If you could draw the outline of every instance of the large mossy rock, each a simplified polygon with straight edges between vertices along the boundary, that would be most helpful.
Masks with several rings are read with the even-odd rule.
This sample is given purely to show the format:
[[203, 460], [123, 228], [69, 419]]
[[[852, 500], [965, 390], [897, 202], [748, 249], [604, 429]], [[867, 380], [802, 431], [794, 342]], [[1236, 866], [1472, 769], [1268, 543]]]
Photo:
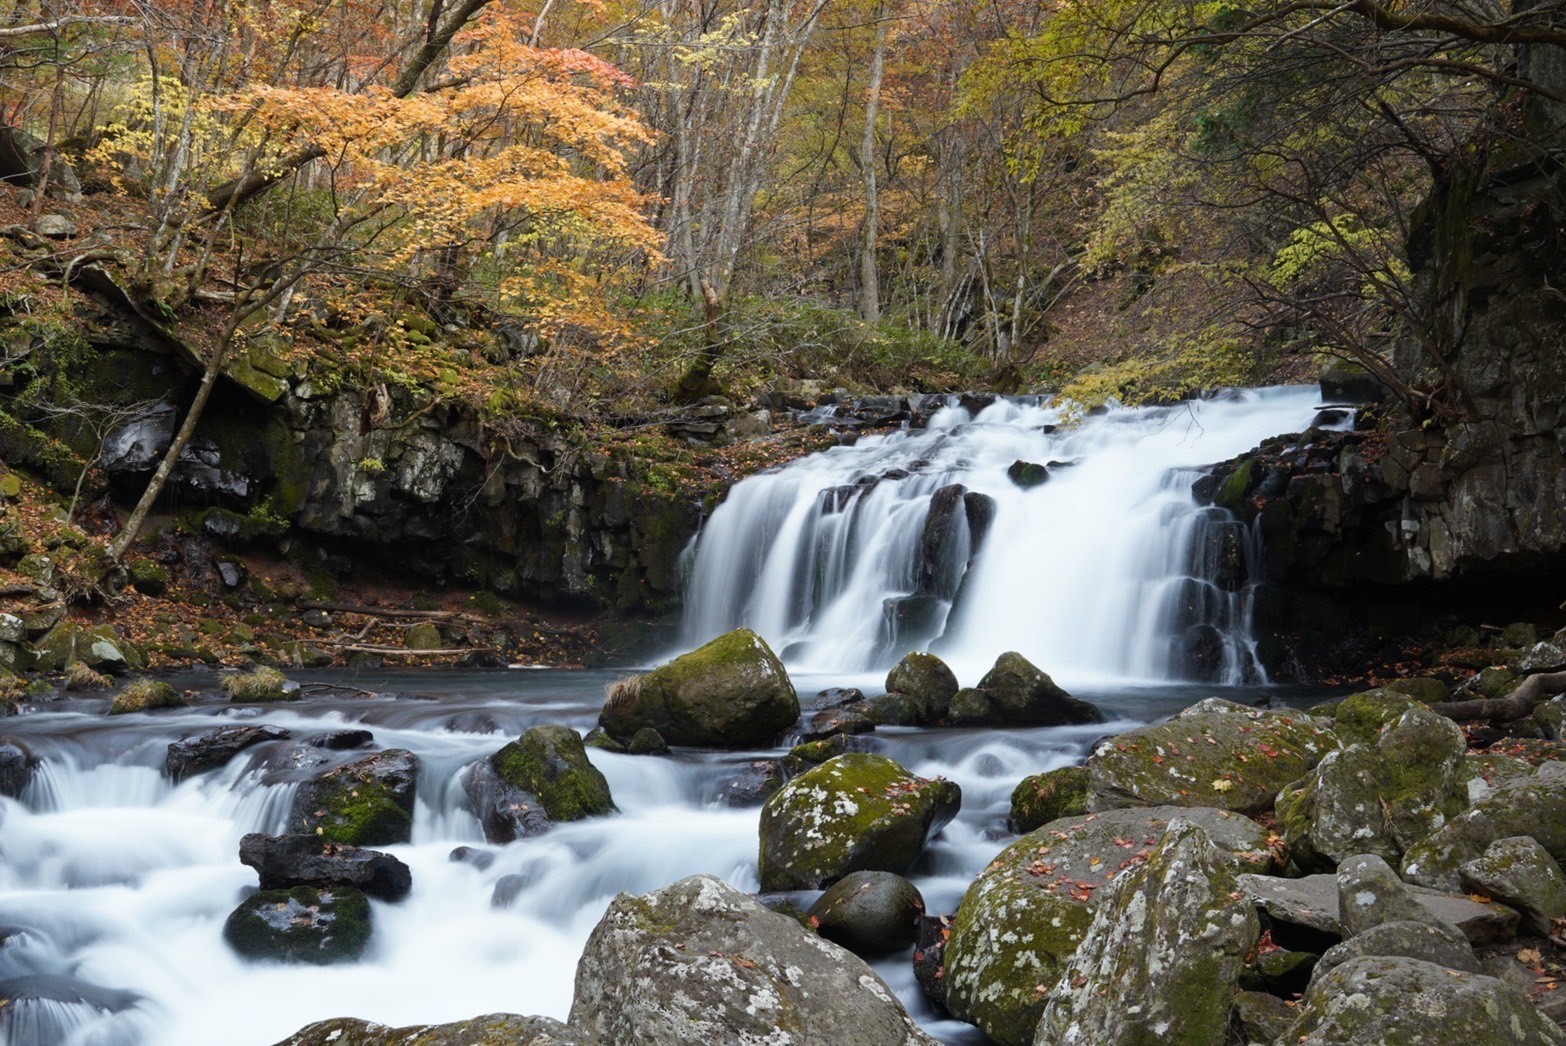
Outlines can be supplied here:
[[1189, 822], [1175, 821], [1143, 862], [1116, 878], [1099, 904], [1085, 937], [1049, 995], [1033, 1041], [1036, 1046], [1075, 1043], [1109, 1046], [1159, 1042], [1223, 1044], [1244, 961], [1260, 934], [1256, 913], [1237, 887], [1233, 862], [1209, 842], [1201, 828]]
[[366, 947], [371, 933], [371, 911], [364, 893], [344, 886], [324, 889], [302, 886], [286, 890], [263, 890], [242, 901], [228, 917], [223, 932], [225, 940], [244, 958], [325, 965], [357, 959]]
[[1099, 744], [1087, 762], [1091, 782], [1090, 809], [1102, 811], [1116, 808], [1166, 804], [1214, 807], [1249, 813], [1269, 810], [1278, 791], [1306, 773], [1339, 744], [1334, 734], [1322, 721], [1300, 714], [1259, 710], [1212, 697], [1190, 707], [1164, 723], [1132, 730]]
[[1399, 956], [1435, 962], [1450, 969], [1481, 973], [1480, 964], [1468, 939], [1457, 929], [1445, 923], [1411, 920], [1396, 920], [1381, 923], [1331, 947], [1321, 956], [1311, 973], [1311, 983], [1318, 981], [1333, 969], [1354, 959], [1372, 956]]
[[393, 748], [340, 766], [302, 784], [295, 795], [289, 821], [291, 831], [317, 835], [326, 841], [361, 846], [386, 845], [407, 842], [410, 838], [419, 760], [412, 752]]
[[1356, 958], [1335, 967], [1313, 984], [1301, 1004], [1298, 1020], [1278, 1042], [1298, 1046], [1418, 1046], [1436, 1041], [1491, 1046], [1548, 1046], [1564, 1041], [1560, 1029], [1542, 1015], [1518, 989], [1491, 977], [1455, 970], [1420, 959], [1388, 956]]
[[569, 1023], [596, 1042], [621, 1046], [684, 1046], [725, 1043], [830, 1044], [834, 1046], [934, 1046], [935, 1041], [919, 1029], [880, 978], [862, 960], [710, 876], [694, 876], [646, 895], [618, 895], [591, 935], [578, 964]]
[[353, 1018], [337, 1018], [310, 1024], [274, 1046], [601, 1046], [598, 1041], [552, 1018], [507, 1014], [492, 1014], [449, 1024], [391, 1027]]
[[1566, 763], [1543, 763], [1532, 775], [1499, 781], [1495, 790], [1421, 842], [1409, 847], [1402, 859], [1402, 878], [1425, 886], [1453, 891], [1460, 888], [1460, 867], [1480, 857], [1495, 840], [1525, 835], [1534, 839], [1559, 863], [1566, 864], [1566, 773]]
[[1408, 695], [1389, 688], [1381, 688], [1350, 695], [1337, 702], [1333, 710], [1334, 731], [1343, 745], [1355, 743], [1375, 744], [1383, 728], [1396, 721], [1417, 702]]
[[1486, 849], [1483, 855], [1460, 866], [1459, 875], [1463, 888], [1471, 893], [1480, 893], [1515, 909], [1520, 913], [1522, 932], [1538, 936], [1547, 936], [1552, 932], [1554, 920], [1566, 916], [1566, 879], [1558, 862], [1535, 840], [1529, 837], [1512, 837], [1497, 840]]
[[946, 1004], [954, 1015], [975, 1024], [1002, 1046], [1031, 1042], [1048, 993], [1089, 928], [1100, 894], [1115, 875], [1146, 860], [1175, 818], [1200, 825], [1213, 845], [1235, 864], [1236, 870], [1267, 872], [1277, 867], [1265, 829], [1244, 816], [1216, 809], [1165, 807], [1117, 810], [1051, 822], [1007, 846], [968, 888], [955, 915], [945, 951]]
[[642, 676], [637, 684], [618, 688], [601, 712], [599, 724], [615, 738], [628, 739], [647, 726], [656, 729], [668, 744], [733, 748], [768, 745], [798, 720], [801, 705], [782, 664], [760, 637], [746, 628], [728, 633]]
[[962, 798], [959, 786], [947, 780], [918, 778], [889, 758], [864, 752], [837, 756], [789, 781], [764, 804], [760, 821], [759, 873], [762, 890], [821, 889], [853, 872], [867, 870], [907, 873], [923, 851], [928, 840], [956, 816]]
[[1078, 725], [1104, 722], [1104, 717], [1096, 706], [1073, 697], [1055, 684], [1047, 674], [1015, 651], [1002, 654], [977, 687], [960, 691], [951, 698], [948, 719], [953, 726], [1020, 727]]
[[36, 642], [33, 649], [32, 668], [40, 672], [61, 672], [70, 664], [78, 661], [99, 672], [115, 674], [146, 667], [145, 657], [135, 646], [115, 634], [112, 626], [104, 625], [91, 629], [80, 627], [68, 621], [61, 621]]
[[888, 674], [885, 687], [889, 694], [903, 694], [912, 699], [922, 711], [928, 721], [938, 721], [947, 717], [952, 699], [959, 689], [955, 674], [938, 656], [924, 652], [914, 652], [906, 655]]
[[555, 724], [534, 726], [490, 757], [490, 763], [499, 779], [508, 785], [536, 796], [552, 821], [566, 821], [612, 813], [617, 811], [605, 776], [589, 761], [580, 735], [568, 727]]
[[1051, 821], [1088, 814], [1089, 773], [1085, 765], [1059, 768], [1026, 778], [1017, 785], [1010, 797], [1010, 826], [1018, 833], [1028, 833]]
[[1466, 739], [1454, 722], [1423, 707], [1414, 705], [1383, 728], [1373, 744], [1355, 743], [1330, 753], [1301, 780], [1280, 791], [1276, 805], [1279, 832], [1289, 846], [1295, 864], [1306, 871], [1330, 867], [1355, 854], [1375, 854], [1395, 864], [1408, 848], [1438, 830], [1467, 806]]
[[161, 709], [185, 707], [188, 702], [166, 681], [141, 678], [122, 688], [112, 700], [107, 714], [118, 715]]

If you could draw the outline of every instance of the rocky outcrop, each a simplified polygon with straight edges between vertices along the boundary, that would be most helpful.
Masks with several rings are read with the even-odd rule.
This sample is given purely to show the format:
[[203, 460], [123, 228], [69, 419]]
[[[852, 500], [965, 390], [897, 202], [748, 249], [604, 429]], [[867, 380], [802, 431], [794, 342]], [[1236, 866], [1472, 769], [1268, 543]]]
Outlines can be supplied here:
[[1460, 867], [1482, 856], [1497, 839], [1525, 836], [1535, 839], [1556, 862], [1566, 861], [1566, 805], [1561, 802], [1562, 789], [1566, 787], [1566, 763], [1545, 763], [1529, 776], [1498, 781], [1495, 790], [1405, 853], [1401, 868], [1404, 879], [1427, 886], [1456, 891], [1460, 886]]
[[668, 744], [716, 747], [752, 747], [770, 744], [800, 718], [799, 700], [782, 664], [761, 637], [747, 629], [738, 628], [642, 676], [613, 685], [600, 717], [600, 726], [613, 737], [628, 739], [644, 728], [654, 728]]
[[919, 778], [883, 755], [855, 753], [835, 757], [790, 781], [767, 801], [761, 812], [759, 870], [762, 890], [821, 889], [856, 871], [869, 870], [905, 874], [922, 853], [928, 840], [955, 817], [961, 801], [961, 789], [951, 781]]
[[588, 940], [578, 965], [569, 1023], [597, 1042], [641, 1046], [688, 1046], [695, 1043], [862, 1046], [934, 1046], [935, 1040], [919, 1030], [881, 979], [861, 959], [810, 932], [791, 918], [772, 912], [715, 878], [697, 875], [643, 896], [618, 895]]

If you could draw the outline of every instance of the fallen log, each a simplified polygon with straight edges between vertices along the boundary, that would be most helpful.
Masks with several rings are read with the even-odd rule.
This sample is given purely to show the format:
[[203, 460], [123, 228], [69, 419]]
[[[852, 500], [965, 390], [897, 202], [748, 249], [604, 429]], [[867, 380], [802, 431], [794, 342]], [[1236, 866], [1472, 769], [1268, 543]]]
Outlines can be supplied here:
[[1529, 716], [1535, 707], [1549, 698], [1566, 691], [1566, 672], [1536, 674], [1527, 677], [1507, 696], [1500, 698], [1435, 703], [1430, 705], [1431, 710], [1455, 720], [1511, 721]]
[[363, 653], [382, 656], [458, 656], [472, 654], [498, 654], [498, 649], [491, 647], [468, 647], [416, 650], [403, 647], [339, 643], [324, 640], [320, 645], [333, 646], [345, 653]]

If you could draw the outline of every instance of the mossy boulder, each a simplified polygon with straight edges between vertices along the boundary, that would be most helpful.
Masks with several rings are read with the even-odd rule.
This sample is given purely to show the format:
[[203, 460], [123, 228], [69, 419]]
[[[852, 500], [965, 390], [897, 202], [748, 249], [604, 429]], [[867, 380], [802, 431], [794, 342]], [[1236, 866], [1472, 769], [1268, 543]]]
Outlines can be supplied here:
[[952, 697], [947, 719], [953, 726], [1057, 726], [1104, 722], [1103, 714], [1091, 703], [1076, 699], [1055, 684], [1047, 674], [1015, 651], [1002, 654], [977, 687], [960, 691]]
[[1411, 677], [1395, 680], [1385, 685], [1382, 689], [1405, 695], [1424, 704], [1431, 704], [1446, 701], [1449, 697], [1447, 684], [1438, 678], [1427, 676], [1423, 677]]
[[566, 821], [617, 812], [608, 784], [602, 773], [589, 762], [581, 737], [569, 727], [555, 724], [534, 726], [494, 754], [490, 761], [498, 777], [507, 784], [537, 796], [552, 821]]
[[1566, 862], [1566, 789], [1566, 763], [1545, 763], [1531, 775], [1500, 781], [1494, 792], [1479, 801], [1404, 854], [1401, 870], [1405, 880], [1426, 886], [1454, 891], [1460, 888], [1460, 866], [1481, 856], [1497, 839], [1524, 836], [1533, 838], [1559, 863]]
[[889, 758], [864, 752], [837, 756], [789, 781], [764, 804], [760, 821], [759, 877], [762, 890], [821, 889], [855, 871], [872, 870], [906, 873], [922, 853], [928, 840], [957, 815], [962, 790], [950, 780], [918, 778]]
[[344, 887], [318, 888], [302, 886], [286, 890], [263, 890], [242, 901], [228, 917], [223, 930], [224, 938], [236, 952], [247, 959], [323, 965], [356, 960], [367, 946], [372, 926], [369, 902], [362, 891]]
[[738, 629], [643, 675], [638, 682], [618, 688], [605, 705], [598, 722], [615, 738], [629, 738], [645, 726], [657, 730], [669, 744], [727, 748], [767, 746], [800, 718], [799, 700], [783, 666], [764, 641], [749, 629]]
[[1234, 865], [1194, 823], [1176, 820], [1143, 862], [1118, 876], [1101, 899], [1085, 937], [1048, 996], [1032, 1043], [1040, 1046], [1073, 1041], [1105, 1046], [1159, 1042], [1216, 1044], [1226, 1042], [1231, 1007], [1246, 957], [1260, 934], [1255, 909], [1237, 888]]
[[1206, 806], [1245, 812], [1259, 812], [1271, 808], [1276, 792], [1314, 767], [1326, 753], [1337, 748], [1338, 740], [1326, 723], [1298, 713], [1265, 711], [1211, 697], [1185, 710], [1167, 722], [1132, 730], [1099, 744], [1087, 762], [1091, 783], [1090, 808], [1096, 810], [1163, 804]]
[[134, 646], [115, 634], [111, 626], [105, 625], [90, 629], [79, 627], [67, 621], [60, 621], [34, 644], [33, 669], [42, 672], [61, 671], [74, 662], [81, 662], [96, 671], [117, 674], [145, 667], [145, 658]]
[[782, 768], [788, 775], [798, 775], [835, 757], [855, 752], [867, 752], [874, 743], [873, 739], [858, 735], [837, 734], [820, 740], [805, 742], [795, 746], [784, 755], [781, 761]]
[[289, 820], [289, 831], [317, 834], [327, 841], [362, 846], [386, 845], [407, 842], [410, 838], [419, 760], [413, 753], [398, 748], [367, 756], [328, 771], [302, 785], [296, 792]]
[[142, 678], [129, 683], [116, 694], [111, 703], [108, 714], [115, 715], [166, 708], [185, 707], [187, 703], [175, 688], [165, 681]]
[[1466, 739], [1452, 720], [1415, 705], [1382, 730], [1374, 744], [1353, 744], [1331, 753], [1299, 781], [1280, 791], [1276, 803], [1278, 827], [1298, 868], [1309, 870], [1331, 867], [1355, 854], [1373, 854], [1395, 864], [1407, 849], [1438, 830], [1467, 806]]
[[223, 678], [221, 685], [232, 701], [257, 703], [296, 700], [301, 696], [300, 687], [277, 669], [270, 666], [260, 666], [249, 672], [228, 675]]
[[1447, 968], [1474, 973], [1481, 972], [1480, 964], [1468, 939], [1453, 926], [1435, 921], [1393, 920], [1376, 925], [1331, 947], [1320, 957], [1311, 973], [1310, 985], [1320, 980], [1338, 966], [1355, 959], [1370, 956], [1398, 956], [1435, 962]]
[[1241, 871], [1267, 872], [1276, 868], [1276, 858], [1267, 848], [1268, 832], [1246, 817], [1218, 809], [1166, 807], [1123, 809], [1051, 822], [1006, 846], [969, 887], [955, 915], [945, 951], [946, 1004], [955, 1016], [975, 1024], [1002, 1045], [1031, 1043], [1048, 993], [1092, 923], [1093, 909], [1111, 878], [1146, 859], [1176, 817], [1201, 826], [1210, 841]]
[[1497, 840], [1489, 845], [1481, 856], [1460, 866], [1459, 877], [1463, 889], [1490, 897], [1517, 910], [1521, 917], [1521, 932], [1542, 937], [1551, 934], [1553, 921], [1566, 915], [1566, 879], [1558, 862], [1532, 837], [1517, 836]]
[[1540, 1013], [1517, 988], [1493, 978], [1451, 969], [1422, 959], [1384, 956], [1357, 958], [1337, 966], [1316, 981], [1302, 1001], [1296, 1021], [1278, 1041], [1297, 1046], [1421, 1046], [1432, 1041], [1489, 1045], [1546, 1046], [1564, 1041], [1559, 1029]]
[[959, 689], [955, 674], [938, 656], [925, 652], [913, 652], [906, 655], [887, 675], [886, 690], [889, 694], [905, 694], [921, 704], [930, 720], [940, 720], [946, 717], [952, 699]]
[[404, 645], [408, 650], [421, 651], [437, 650], [445, 648], [445, 642], [438, 627], [433, 622], [421, 622], [411, 627], [404, 636]]
[[863, 707], [862, 716], [876, 726], [914, 726], [929, 723], [939, 718], [931, 713], [929, 705], [924, 699], [900, 692], [888, 692], [869, 699]]
[[1060, 768], [1031, 776], [1020, 782], [1011, 794], [1010, 827], [1020, 833], [1030, 832], [1049, 822], [1064, 818], [1088, 814], [1089, 773], [1085, 765]]
[[936, 1041], [919, 1029], [880, 977], [859, 958], [711, 876], [694, 876], [644, 896], [617, 895], [589, 938], [578, 964], [569, 1023], [594, 1042], [654, 1046], [732, 1043], [817, 1043], [835, 1046], [935, 1046]]
[[1343, 744], [1359, 743], [1374, 744], [1385, 726], [1395, 721], [1416, 703], [1414, 699], [1390, 688], [1381, 688], [1350, 695], [1339, 702], [1333, 711], [1334, 731]]
[[448, 1024], [390, 1027], [355, 1018], [336, 1018], [310, 1024], [275, 1045], [280, 1046], [599, 1046], [595, 1040], [552, 1018], [506, 1014], [491, 1014]]

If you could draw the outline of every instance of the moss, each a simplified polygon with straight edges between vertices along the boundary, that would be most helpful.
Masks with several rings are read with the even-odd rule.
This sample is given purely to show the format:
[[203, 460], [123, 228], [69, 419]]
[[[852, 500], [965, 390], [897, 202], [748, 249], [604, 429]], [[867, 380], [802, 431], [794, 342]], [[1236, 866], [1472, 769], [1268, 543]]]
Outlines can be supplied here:
[[382, 845], [406, 840], [410, 837], [412, 814], [400, 804], [388, 785], [365, 774], [339, 771], [323, 776], [316, 784], [313, 800], [321, 815], [312, 826], [315, 834], [330, 842], [364, 846]]
[[1251, 482], [1254, 469], [1254, 459], [1245, 458], [1223, 483], [1214, 499], [1216, 505], [1230, 509], [1238, 508], [1251, 487]]
[[159, 596], [166, 592], [168, 585], [168, 573], [164, 567], [150, 560], [140, 559], [126, 565], [131, 584], [140, 593], [150, 596]]
[[[13, 467], [20, 466], [36, 472], [58, 493], [71, 494], [87, 463], [65, 444], [19, 421], [4, 411], [0, 411], [0, 460]], [[95, 496], [104, 489], [102, 482], [89, 482], [82, 487], [85, 495]]]
[[1373, 744], [1384, 726], [1397, 720], [1415, 703], [1412, 699], [1389, 688], [1383, 688], [1350, 695], [1339, 702], [1335, 712], [1335, 731], [1345, 744], [1358, 743]]
[[252, 702], [263, 702], [293, 700], [299, 696], [298, 688], [290, 689], [290, 682], [283, 673], [269, 666], [260, 666], [247, 673], [225, 676], [221, 685], [233, 701]]
[[410, 650], [421, 651], [442, 649], [445, 642], [437, 626], [431, 622], [420, 622], [409, 629], [404, 638], [404, 646]]
[[243, 901], [225, 922], [224, 938], [239, 954], [247, 958], [323, 964], [354, 960], [363, 952], [371, 932], [371, 910], [366, 896], [358, 890], [340, 887], [320, 889], [301, 885], [288, 890], [263, 891]]
[[517, 740], [505, 746], [492, 757], [492, 765], [502, 780], [537, 796], [551, 820], [564, 821], [616, 812], [606, 779], [588, 760], [581, 738], [570, 727], [546, 725], [529, 729]]
[[187, 703], [169, 683], [142, 677], [130, 683], [115, 696], [108, 713], [116, 715], [161, 708], [182, 707]]
[[1061, 768], [1026, 778], [1016, 786], [1011, 796], [1011, 826], [1015, 831], [1026, 833], [1054, 820], [1088, 813], [1087, 801], [1090, 784], [1090, 772], [1083, 766]]

